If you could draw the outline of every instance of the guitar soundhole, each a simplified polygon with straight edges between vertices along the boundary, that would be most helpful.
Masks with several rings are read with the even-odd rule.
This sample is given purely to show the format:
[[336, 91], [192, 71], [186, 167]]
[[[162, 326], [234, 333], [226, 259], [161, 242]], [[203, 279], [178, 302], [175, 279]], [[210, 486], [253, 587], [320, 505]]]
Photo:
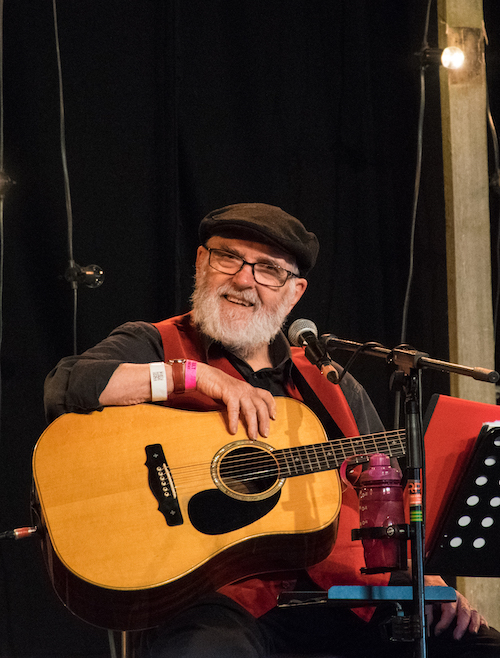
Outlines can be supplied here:
[[260, 500], [275, 493], [282, 485], [284, 480], [280, 479], [279, 466], [269, 447], [261, 443], [251, 443], [245, 441], [235, 443], [222, 449], [216, 456], [213, 463], [212, 474], [216, 485], [226, 494], [239, 500]]

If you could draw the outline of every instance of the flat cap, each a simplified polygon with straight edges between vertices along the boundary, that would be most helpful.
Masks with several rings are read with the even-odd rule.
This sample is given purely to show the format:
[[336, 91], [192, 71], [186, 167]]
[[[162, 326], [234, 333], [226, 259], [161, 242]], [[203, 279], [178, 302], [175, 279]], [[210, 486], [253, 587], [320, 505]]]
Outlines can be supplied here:
[[234, 238], [247, 239], [272, 245], [291, 255], [295, 258], [301, 276], [305, 277], [315, 264], [319, 249], [319, 244], [315, 234], [307, 231], [300, 221], [278, 207], [261, 203], [242, 203], [231, 205], [212, 211], [201, 222], [199, 228], [199, 237], [202, 244], [215, 235]]

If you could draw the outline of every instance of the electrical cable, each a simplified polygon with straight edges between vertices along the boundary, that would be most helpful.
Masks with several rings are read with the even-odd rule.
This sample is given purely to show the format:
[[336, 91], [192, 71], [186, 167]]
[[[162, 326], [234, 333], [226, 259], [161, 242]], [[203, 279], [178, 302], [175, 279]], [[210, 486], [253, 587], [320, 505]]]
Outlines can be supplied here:
[[359, 355], [364, 351], [376, 347], [383, 347], [380, 343], [376, 342], [367, 342], [360, 345], [354, 352], [343, 367], [342, 373], [340, 375], [337, 382], [334, 383], [340, 384], [346, 374], [349, 372], [350, 368]]
[[[0, 355], [2, 351], [3, 341], [3, 307], [4, 285], [4, 266], [5, 247], [4, 224], [4, 204], [5, 194], [13, 183], [9, 176], [4, 172], [4, 115], [5, 111], [4, 104], [4, 67], [3, 58], [4, 42], [3, 33], [4, 1], [0, 0]], [[0, 413], [1, 411], [2, 394], [1, 377], [1, 367], [0, 369]]]
[[[420, 192], [420, 185], [422, 165], [423, 141], [423, 128], [425, 112], [425, 65], [421, 61], [420, 70], [420, 97], [417, 136], [417, 151], [413, 201], [412, 208], [410, 239], [410, 249], [409, 270], [403, 308], [400, 340], [403, 345], [406, 341], [411, 290], [413, 280], [414, 268], [415, 235], [418, 203]], [[428, 35], [432, 0], [428, 0], [423, 39], [420, 53], [424, 53], [428, 48]]]
[[[2, 581], [3, 597], [5, 601], [5, 605], [6, 643], [9, 647], [10, 652], [12, 649], [12, 639], [13, 635], [12, 620], [12, 610], [10, 602], [9, 590], [7, 578], [8, 572], [7, 566], [3, 551], [0, 551], [0, 565], [2, 576]], [[0, 170], [3, 170], [4, 152], [4, 134], [3, 125], [4, 111], [3, 82], [3, 31], [4, 1], [0, 0]], [[3, 306], [4, 284], [4, 208], [3, 197], [0, 196], [0, 356], [1, 358], [3, 343]], [[3, 408], [3, 395], [1, 361], [0, 362], [0, 422]]]
[[[5, 245], [4, 226], [4, 199], [6, 191], [13, 182], [4, 172], [4, 154], [5, 150], [4, 141], [4, 115], [5, 111], [4, 100], [4, 0], [0, 0], [0, 357], [3, 349], [3, 308], [4, 286], [4, 265]], [[5, 632], [5, 642], [8, 647], [9, 654], [13, 656], [13, 612], [10, 602], [11, 598], [7, 580], [8, 571], [3, 551], [0, 551], [0, 570], [2, 574], [2, 580], [5, 591], [4, 600], [5, 611], [4, 615], [6, 627]], [[0, 420], [3, 406], [2, 373], [0, 365]]]
[[53, 0], [53, 17], [58, 75], [60, 122], [60, 148], [63, 172], [68, 234], [68, 255], [69, 263], [65, 275], [66, 280], [70, 283], [73, 291], [73, 317], [72, 321], [73, 355], [77, 355], [77, 334], [78, 286], [82, 283], [91, 288], [99, 287], [104, 282], [104, 271], [97, 265], [80, 266], [74, 261], [73, 246], [73, 217], [67, 157], [65, 131], [65, 113], [63, 89], [63, 79], [57, 13], [56, 0]]
[[[423, 143], [423, 131], [425, 112], [425, 94], [426, 90], [425, 85], [425, 66], [423, 58], [423, 54], [428, 48], [428, 37], [432, 0], [428, 0], [425, 22], [424, 31], [420, 53], [421, 57], [419, 81], [420, 81], [420, 95], [417, 134], [417, 146], [416, 163], [412, 209], [410, 235], [409, 266], [407, 282], [403, 306], [400, 340], [401, 345], [407, 342], [408, 316], [410, 305], [412, 282], [413, 284], [415, 253], [415, 239], [418, 202], [420, 194], [420, 186], [422, 165]], [[397, 391], [395, 395], [394, 424], [395, 429], [399, 428], [400, 424], [401, 408], [401, 392]]]
[[[4, 164], [4, 98], [3, 89], [4, 85], [3, 76], [3, 26], [4, 4], [3, 0], [0, 0], [0, 172], [3, 172]], [[3, 195], [0, 195], [0, 355], [2, 351], [3, 339], [3, 304], [4, 282], [4, 200]], [[2, 390], [1, 383], [1, 366], [0, 368], [0, 413], [1, 411]]]
[[[58, 75], [60, 126], [60, 146], [64, 183], [65, 201], [66, 205], [68, 240], [68, 250], [69, 268], [73, 270], [77, 267], [74, 260], [73, 249], [73, 218], [67, 156], [65, 132], [65, 111], [63, 89], [63, 80], [57, 14], [56, 0], [53, 0], [53, 17], [57, 64]], [[77, 354], [77, 317], [78, 295], [78, 286], [76, 280], [71, 281], [73, 293], [73, 320], [72, 324], [73, 346], [73, 353]]]
[[[422, 58], [420, 70], [420, 102], [417, 137], [417, 155], [412, 215], [410, 243], [410, 256], [409, 271], [403, 309], [400, 342], [406, 343], [411, 286], [413, 281], [416, 219], [419, 194], [422, 162], [423, 140], [423, 127], [425, 111], [425, 64]], [[500, 197], [500, 151], [497, 132], [487, 96], [487, 117], [491, 138], [494, 161], [494, 172], [490, 179], [490, 187]], [[494, 336], [496, 340], [500, 302], [500, 213], [497, 224], [496, 258], [497, 262], [497, 282], [494, 306]], [[428, 41], [428, 35], [432, 0], [428, 0], [423, 38], [420, 56], [429, 48]]]
[[411, 287], [413, 282], [415, 249], [415, 238], [417, 214], [418, 203], [420, 191], [420, 186], [422, 163], [423, 141], [423, 128], [425, 109], [425, 70], [423, 65], [420, 70], [420, 100], [418, 124], [417, 139], [417, 154], [412, 212], [410, 238], [410, 247], [409, 270], [403, 308], [400, 343], [405, 344], [407, 339], [408, 317], [411, 293]]

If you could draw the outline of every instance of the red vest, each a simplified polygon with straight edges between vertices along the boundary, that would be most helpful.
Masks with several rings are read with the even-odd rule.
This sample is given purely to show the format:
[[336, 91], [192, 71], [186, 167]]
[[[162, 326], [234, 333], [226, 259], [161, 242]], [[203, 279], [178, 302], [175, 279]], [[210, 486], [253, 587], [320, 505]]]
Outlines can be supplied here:
[[[360, 568], [365, 565], [361, 542], [351, 542], [351, 529], [359, 527], [358, 501], [355, 491], [350, 487], [343, 492], [337, 539], [328, 559], [308, 569], [309, 576], [324, 590], [334, 585], [349, 585], [361, 584], [384, 585], [388, 582], [388, 575], [382, 574], [367, 576], [360, 574]], [[334, 386], [323, 377], [317, 368], [306, 359], [301, 348], [291, 348], [292, 360], [345, 436], [355, 436], [359, 434], [353, 414], [339, 386]], [[162, 337], [165, 361], [178, 358], [185, 358], [205, 362], [206, 358], [199, 334], [190, 321], [192, 316], [188, 313], [155, 324]], [[223, 587], [220, 591], [240, 604], [257, 617], [275, 607], [277, 597], [282, 590], [291, 587], [289, 581], [262, 578], [251, 578]], [[204, 411], [222, 409], [221, 404], [196, 391], [189, 391], [169, 399], [168, 404], [179, 408]], [[226, 358], [209, 359], [208, 364], [218, 368], [240, 380], [244, 379]], [[297, 388], [292, 383], [287, 386], [287, 392], [290, 397], [303, 400]], [[369, 618], [371, 614], [365, 607], [358, 610], [361, 617]]]

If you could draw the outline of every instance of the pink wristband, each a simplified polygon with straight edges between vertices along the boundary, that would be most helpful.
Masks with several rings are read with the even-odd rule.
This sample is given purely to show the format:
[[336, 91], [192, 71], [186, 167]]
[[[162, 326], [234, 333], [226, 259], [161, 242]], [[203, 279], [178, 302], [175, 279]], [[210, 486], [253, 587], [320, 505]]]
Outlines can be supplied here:
[[192, 390], [196, 388], [196, 378], [197, 362], [190, 360], [186, 360], [185, 365], [185, 390]]

